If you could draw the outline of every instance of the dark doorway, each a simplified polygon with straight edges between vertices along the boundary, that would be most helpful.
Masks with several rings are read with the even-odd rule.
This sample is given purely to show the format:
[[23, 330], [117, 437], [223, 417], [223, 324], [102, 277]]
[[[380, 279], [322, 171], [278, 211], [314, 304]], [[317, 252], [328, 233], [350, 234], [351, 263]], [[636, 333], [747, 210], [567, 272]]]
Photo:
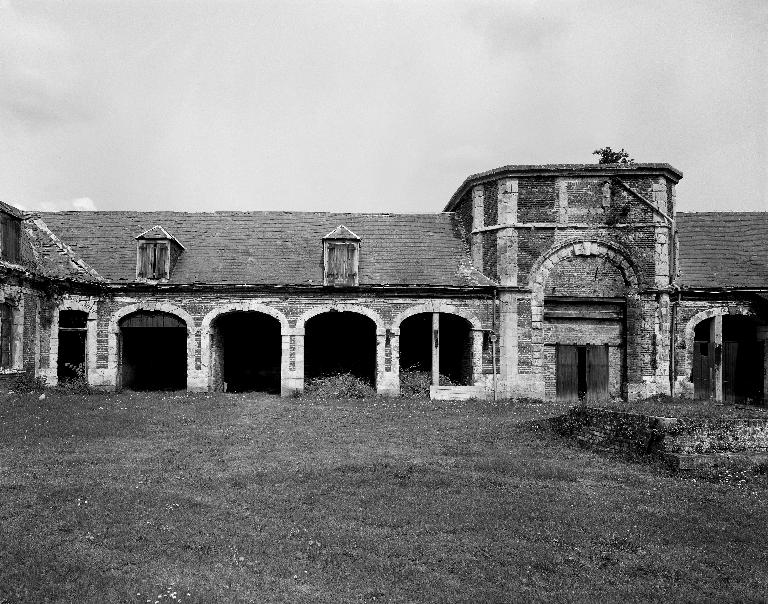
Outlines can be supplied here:
[[356, 313], [332, 311], [310, 318], [305, 325], [305, 378], [309, 379], [343, 373], [350, 373], [375, 386], [376, 378], [376, 325], [370, 318]]
[[[441, 376], [454, 385], [472, 385], [472, 349], [471, 324], [462, 317], [446, 313], [439, 313], [438, 345], [439, 349], [439, 372]], [[434, 336], [433, 329], [433, 313], [426, 312], [417, 314], [405, 319], [401, 324], [399, 346], [401, 371], [432, 372], [432, 352]]]
[[608, 345], [568, 345], [558, 344], [556, 350], [556, 389], [557, 399], [562, 401], [573, 402], [581, 400], [604, 400], [608, 398], [609, 368]]
[[764, 358], [763, 342], [757, 340], [757, 323], [748, 317], [738, 316], [723, 316], [723, 348], [722, 352], [723, 372], [723, 394], [725, 402], [738, 403], [762, 403], [763, 389]]
[[126, 316], [120, 323], [121, 346], [120, 347], [121, 383], [124, 388], [135, 390], [180, 390], [186, 388], [187, 370], [187, 329], [185, 323], [176, 316], [169, 313], [142, 311]]
[[725, 315], [722, 320], [722, 345], [716, 345], [712, 340], [713, 319], [704, 320], [695, 327], [691, 377], [694, 387], [694, 396], [698, 399], [708, 399], [715, 397], [715, 370], [718, 363], [721, 364], [723, 401], [733, 403], [761, 403], [764, 396], [763, 388], [764, 378], [764, 343], [756, 338], [757, 322], [748, 317]]
[[59, 316], [57, 377], [60, 382], [82, 379], [86, 379], [87, 324], [88, 315], [85, 311], [71, 310], [60, 310]]
[[280, 393], [281, 346], [281, 326], [279, 320], [269, 315], [253, 311], [236, 311], [217, 317], [214, 323], [212, 332], [213, 376], [214, 389], [229, 392], [243, 392], [252, 391], [274, 393]]
[[439, 359], [440, 373], [450, 379], [453, 384], [460, 385], [472, 385], [472, 345], [470, 323], [461, 317], [446, 313], [439, 313], [439, 335], [440, 343]]
[[432, 313], [420, 313], [407, 318], [400, 325], [399, 347], [400, 371], [408, 371], [426, 373], [431, 373], [432, 361]]

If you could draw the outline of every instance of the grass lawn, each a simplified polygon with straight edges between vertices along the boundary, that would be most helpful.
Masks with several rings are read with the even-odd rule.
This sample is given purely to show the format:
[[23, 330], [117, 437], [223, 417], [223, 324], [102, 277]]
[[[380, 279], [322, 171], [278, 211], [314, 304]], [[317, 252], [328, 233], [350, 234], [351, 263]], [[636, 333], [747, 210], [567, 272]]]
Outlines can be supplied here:
[[558, 409], [542, 404], [493, 405], [475, 402], [457, 404], [379, 399], [322, 403], [243, 395], [137, 394], [79, 396], [50, 393], [41, 402], [36, 395], [1, 395], [0, 406], [0, 602], [335, 602], [688, 601], [756, 601], [768, 596], [768, 485], [764, 480], [719, 484], [671, 477], [655, 466], [631, 464], [578, 449], [535, 424]]

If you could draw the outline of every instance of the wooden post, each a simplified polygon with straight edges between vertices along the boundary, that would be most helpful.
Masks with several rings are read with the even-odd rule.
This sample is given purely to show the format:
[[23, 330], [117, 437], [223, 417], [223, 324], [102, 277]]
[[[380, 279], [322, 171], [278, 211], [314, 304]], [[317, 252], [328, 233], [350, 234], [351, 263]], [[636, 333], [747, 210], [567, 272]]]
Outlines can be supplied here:
[[439, 386], [439, 338], [439, 313], [433, 311], [432, 318], [432, 386]]
[[723, 401], [723, 315], [716, 315], [712, 320], [710, 327], [710, 341], [713, 345], [714, 357], [712, 364], [712, 387], [715, 400], [719, 402]]

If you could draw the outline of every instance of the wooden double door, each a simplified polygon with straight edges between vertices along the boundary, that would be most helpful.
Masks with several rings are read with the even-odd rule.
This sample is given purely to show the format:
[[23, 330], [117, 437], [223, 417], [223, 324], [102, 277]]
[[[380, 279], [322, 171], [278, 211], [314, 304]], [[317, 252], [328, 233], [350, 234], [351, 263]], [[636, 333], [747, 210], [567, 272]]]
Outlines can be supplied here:
[[581, 400], [604, 400], [608, 398], [609, 386], [609, 364], [608, 345], [574, 345], [556, 344], [556, 379], [557, 399], [562, 401], [573, 402]]

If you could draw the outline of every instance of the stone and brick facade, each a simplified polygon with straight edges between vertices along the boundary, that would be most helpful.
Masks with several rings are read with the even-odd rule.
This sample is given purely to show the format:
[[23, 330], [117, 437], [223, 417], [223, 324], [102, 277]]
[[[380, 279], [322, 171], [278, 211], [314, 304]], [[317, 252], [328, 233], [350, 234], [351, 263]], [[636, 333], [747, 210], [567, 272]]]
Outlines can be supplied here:
[[[702, 391], [691, 380], [705, 368], [710, 397], [725, 399], [735, 374], [726, 359], [738, 350], [762, 351], [761, 373], [739, 377], [761, 381], [749, 396], [764, 398], [768, 390], [766, 341], [768, 276], [766, 230], [748, 228], [726, 263], [712, 238], [718, 239], [719, 216], [676, 213], [675, 186], [683, 175], [667, 164], [507, 166], [466, 178], [442, 213], [413, 215], [264, 212], [70, 212], [29, 215], [2, 204], [0, 211], [23, 222], [21, 260], [0, 260], [0, 303], [9, 306], [11, 361], [0, 369], [5, 375], [24, 371], [55, 385], [60, 374], [59, 313], [80, 312], [87, 325], [84, 374], [92, 386], [107, 389], [121, 388], [126, 359], [122, 345], [127, 318], [143, 316], [149, 339], [164, 346], [156, 317], [170, 315], [186, 330], [184, 357], [187, 389], [199, 391], [226, 387], [223, 364], [231, 338], [218, 328], [222, 317], [249, 314], [274, 323], [275, 339], [260, 341], [257, 328], [251, 348], [237, 348], [239, 357], [269, 345], [280, 362], [268, 370], [279, 374], [279, 391], [286, 395], [304, 388], [306, 351], [359, 348], [376, 363], [369, 377], [380, 393], [397, 394], [400, 380], [401, 341], [412, 345], [417, 316], [435, 318], [423, 331], [423, 365], [430, 362], [437, 388], [442, 367], [452, 367], [462, 386], [433, 390], [436, 396], [486, 395], [555, 398], [602, 396], [635, 398], [672, 392], [692, 396]], [[329, 342], [317, 342], [315, 324], [330, 314], [364, 317], [371, 337], [335, 332]], [[742, 339], [721, 349], [724, 316], [748, 318], [750, 326], [725, 327]], [[768, 226], [767, 215], [726, 214], [733, 229], [756, 222]], [[711, 340], [703, 341], [694, 332], [701, 321], [710, 321]], [[349, 234], [349, 258], [339, 254], [339, 233]], [[169, 250], [148, 260], [146, 248]]]

